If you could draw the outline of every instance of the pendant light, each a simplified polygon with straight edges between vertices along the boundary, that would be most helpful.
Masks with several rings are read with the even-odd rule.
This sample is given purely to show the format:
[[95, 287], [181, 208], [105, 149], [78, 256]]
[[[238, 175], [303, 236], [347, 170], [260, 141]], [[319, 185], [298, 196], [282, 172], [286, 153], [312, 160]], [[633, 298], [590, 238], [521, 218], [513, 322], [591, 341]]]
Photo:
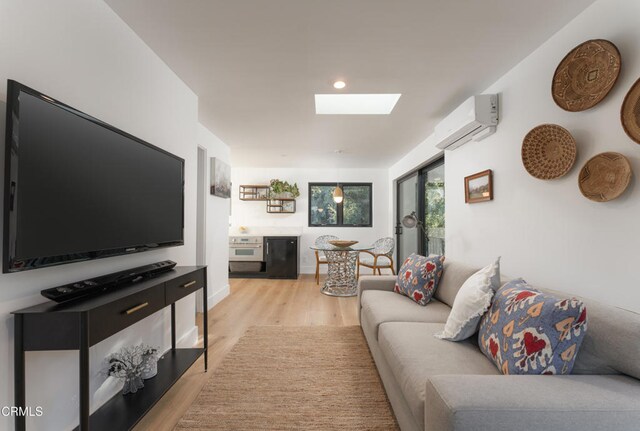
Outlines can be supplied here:
[[344, 197], [342, 188], [341, 188], [339, 184], [337, 184], [333, 192], [333, 198], [334, 202], [338, 204], [342, 203]]
[[[340, 185], [339, 180], [340, 175], [339, 162], [336, 163], [337, 179], [338, 181], [335, 188], [333, 192], [333, 199], [336, 204], [339, 204], [343, 202], [344, 196], [342, 188]], [[335, 154], [339, 157], [342, 153], [343, 151], [341, 149], [337, 149], [333, 151], [335, 152]]]

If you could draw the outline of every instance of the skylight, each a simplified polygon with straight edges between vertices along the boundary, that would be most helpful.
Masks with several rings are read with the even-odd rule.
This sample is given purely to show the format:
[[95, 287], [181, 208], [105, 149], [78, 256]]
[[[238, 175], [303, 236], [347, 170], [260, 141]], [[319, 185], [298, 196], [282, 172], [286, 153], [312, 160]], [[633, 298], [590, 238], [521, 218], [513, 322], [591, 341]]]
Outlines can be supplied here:
[[402, 94], [315, 94], [315, 100], [316, 114], [325, 115], [387, 115], [391, 113], [401, 95]]

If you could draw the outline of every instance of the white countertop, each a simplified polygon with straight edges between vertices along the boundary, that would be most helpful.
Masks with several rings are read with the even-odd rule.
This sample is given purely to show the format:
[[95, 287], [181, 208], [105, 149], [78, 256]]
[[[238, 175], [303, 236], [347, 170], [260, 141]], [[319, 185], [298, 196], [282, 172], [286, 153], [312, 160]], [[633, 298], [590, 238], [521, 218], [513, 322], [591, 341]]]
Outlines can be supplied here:
[[245, 226], [247, 232], [240, 232], [240, 231], [238, 226], [233, 226], [229, 228], [229, 235], [232, 236], [302, 236], [302, 227], [291, 226], [287, 227], [265, 226]]

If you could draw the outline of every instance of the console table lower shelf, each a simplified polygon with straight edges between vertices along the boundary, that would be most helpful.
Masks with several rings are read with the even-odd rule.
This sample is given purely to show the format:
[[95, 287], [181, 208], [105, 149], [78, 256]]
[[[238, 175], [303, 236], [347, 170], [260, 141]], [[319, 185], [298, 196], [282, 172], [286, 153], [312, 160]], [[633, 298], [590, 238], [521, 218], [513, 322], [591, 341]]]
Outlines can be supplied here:
[[[79, 356], [79, 425], [75, 430], [84, 431], [126, 431], [134, 427], [155, 404], [200, 357], [204, 357], [204, 371], [207, 370], [208, 311], [207, 300], [207, 278], [205, 266], [177, 267], [154, 278], [143, 280], [97, 296], [70, 303], [60, 303], [48, 302], [14, 312], [14, 406], [25, 408], [27, 403], [25, 351], [76, 350]], [[144, 388], [134, 394], [123, 395], [118, 394], [90, 415], [90, 387], [89, 348], [94, 345], [161, 310], [170, 306], [171, 316], [171, 347], [158, 362], [158, 372], [156, 376], [144, 381]], [[200, 348], [176, 348], [176, 301], [199, 291], [202, 291], [204, 347]], [[26, 431], [25, 416], [15, 416], [15, 431]]]
[[123, 395], [119, 393], [92, 414], [89, 420], [90, 430], [97, 431], [129, 430], [134, 427], [156, 403], [198, 359], [205, 351], [201, 348], [182, 349], [170, 350], [158, 361], [158, 374], [154, 377], [144, 381], [144, 388], [133, 394]]

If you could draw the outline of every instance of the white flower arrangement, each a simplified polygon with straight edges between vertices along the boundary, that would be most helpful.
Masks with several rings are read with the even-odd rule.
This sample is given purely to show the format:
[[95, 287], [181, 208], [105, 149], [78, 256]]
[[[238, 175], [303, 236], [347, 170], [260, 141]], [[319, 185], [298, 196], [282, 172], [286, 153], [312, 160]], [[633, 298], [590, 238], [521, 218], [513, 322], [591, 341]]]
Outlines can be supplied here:
[[124, 380], [123, 394], [134, 393], [144, 387], [143, 378], [156, 369], [158, 357], [158, 349], [144, 344], [140, 344], [135, 346], [126, 346], [122, 348], [117, 352], [106, 357], [106, 374], [113, 377]]

